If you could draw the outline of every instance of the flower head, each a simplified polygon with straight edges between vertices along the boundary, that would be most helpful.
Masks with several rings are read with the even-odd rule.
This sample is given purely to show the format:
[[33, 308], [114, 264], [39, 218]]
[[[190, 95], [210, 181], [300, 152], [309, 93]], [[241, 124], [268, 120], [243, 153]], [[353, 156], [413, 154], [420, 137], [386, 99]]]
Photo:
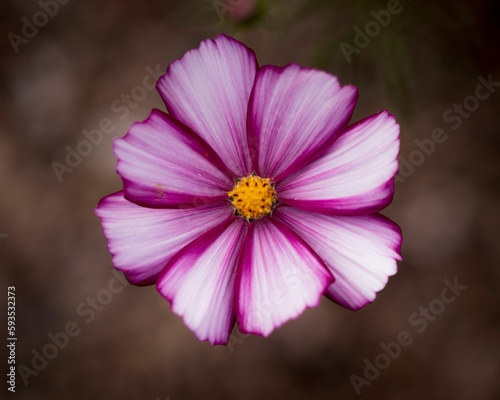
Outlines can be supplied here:
[[200, 339], [215, 344], [226, 344], [235, 321], [241, 331], [267, 336], [276, 328], [318, 304], [322, 295], [347, 308], [356, 310], [371, 302], [396, 271], [396, 260], [400, 259], [401, 233], [396, 224], [378, 214], [392, 200], [399, 145], [399, 128], [393, 116], [384, 111], [348, 126], [357, 98], [357, 88], [342, 85], [330, 74], [292, 64], [284, 67], [258, 66], [254, 53], [241, 43], [222, 34], [214, 40], [207, 40], [172, 63], [156, 85], [169, 113], [156, 110], [143, 122], [134, 123], [124, 138], [114, 140], [114, 151], [118, 159], [117, 171], [124, 181], [124, 190], [101, 199], [96, 211], [101, 220], [114, 265], [135, 285], [153, 284]]

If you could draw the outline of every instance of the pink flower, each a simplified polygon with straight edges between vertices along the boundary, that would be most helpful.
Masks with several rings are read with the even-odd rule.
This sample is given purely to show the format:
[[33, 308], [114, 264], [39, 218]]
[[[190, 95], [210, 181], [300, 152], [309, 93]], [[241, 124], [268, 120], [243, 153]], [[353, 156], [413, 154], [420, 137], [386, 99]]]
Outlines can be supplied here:
[[328, 73], [295, 65], [258, 67], [254, 52], [235, 39], [222, 35], [213, 40], [206, 40], [169, 66], [156, 85], [169, 113], [154, 110], [145, 121], [132, 125], [126, 136], [114, 141], [114, 151], [118, 159], [117, 170], [124, 183], [124, 190], [103, 198], [97, 208], [115, 267], [123, 272], [130, 282], [139, 285], [154, 284], [198, 338], [214, 344], [226, 344], [236, 320], [241, 331], [266, 336], [289, 320], [297, 317], [308, 307], [317, 307], [322, 295], [349, 309], [356, 310], [371, 302], [396, 271], [396, 260], [400, 260], [401, 232], [396, 224], [377, 213], [392, 201], [399, 145], [399, 127], [392, 115], [383, 111], [347, 127], [358, 97], [355, 86], [341, 86], [336, 78]]

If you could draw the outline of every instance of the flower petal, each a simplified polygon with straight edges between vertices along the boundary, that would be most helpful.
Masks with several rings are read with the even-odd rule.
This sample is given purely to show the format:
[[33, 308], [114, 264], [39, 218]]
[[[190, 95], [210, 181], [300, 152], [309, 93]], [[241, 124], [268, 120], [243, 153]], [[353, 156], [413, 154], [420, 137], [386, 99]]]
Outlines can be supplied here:
[[233, 216], [233, 209], [225, 202], [215, 206], [204, 208], [178, 209], [164, 209], [144, 208], [126, 200], [121, 192], [117, 192], [102, 199], [95, 211], [101, 221], [110, 252], [113, 256], [113, 263], [116, 268], [123, 271], [129, 281], [135, 284], [150, 284], [154, 283], [167, 262], [182, 248], [212, 227], [225, 222]]
[[255, 162], [255, 169], [258, 175], [278, 180], [297, 170], [319, 156], [335, 138], [337, 133], [346, 126], [353, 112], [357, 99], [357, 89], [352, 86], [341, 87], [336, 78], [322, 71], [302, 68], [294, 64], [285, 67], [265, 66], [260, 69], [257, 75], [249, 106], [249, 141], [258, 149]]
[[209, 202], [227, 198], [227, 192], [233, 185], [231, 178], [221, 171], [221, 166], [217, 167], [217, 157], [194, 134], [167, 115], [154, 109], [148, 119], [143, 122], [132, 125], [125, 137], [114, 140], [114, 152], [118, 159], [117, 170], [124, 182], [125, 197], [135, 203], [151, 207], [167, 207], [183, 205], [203, 205]]
[[325, 294], [335, 302], [349, 309], [356, 310], [373, 301], [380, 290], [386, 285], [388, 278], [396, 273], [397, 265], [395, 260], [401, 260], [400, 251], [402, 238], [400, 229], [395, 223], [380, 215], [342, 216], [332, 216], [313, 213], [281, 205], [273, 214], [299, 234], [327, 265], [337, 280], [328, 288]]
[[247, 106], [257, 69], [257, 63], [254, 52], [238, 41], [222, 34], [213, 40], [204, 40], [199, 48], [188, 52], [180, 59], [170, 64], [165, 75], [159, 79], [157, 86], [170, 114], [188, 126], [200, 135], [218, 154], [234, 176], [242, 177], [251, 173], [251, 162], [247, 143], [246, 124]]
[[344, 133], [340, 136], [325, 155], [300, 171], [279, 182], [276, 187], [280, 201], [293, 206], [312, 211], [346, 214], [373, 213], [381, 210], [391, 202], [394, 189], [394, 177], [398, 168], [397, 156], [399, 149], [399, 127], [393, 116], [384, 111], [365, 119], [353, 125]]
[[200, 340], [207, 340], [212, 344], [227, 344], [234, 321], [234, 312], [233, 308], [234, 296], [235, 269], [241, 246], [246, 234], [247, 226], [245, 220], [238, 218], [231, 223], [220, 226], [208, 232], [187, 246], [172, 259], [159, 280], [157, 286], [160, 293], [172, 303], [172, 310], [183, 318], [187, 326], [192, 329]]
[[314, 252], [292, 231], [284, 225], [273, 220], [264, 219], [253, 221], [242, 254], [241, 263], [236, 285], [237, 291], [237, 318], [240, 331], [267, 336], [276, 328], [299, 315], [308, 307], [317, 306], [324, 291], [334, 280], [332, 275]]

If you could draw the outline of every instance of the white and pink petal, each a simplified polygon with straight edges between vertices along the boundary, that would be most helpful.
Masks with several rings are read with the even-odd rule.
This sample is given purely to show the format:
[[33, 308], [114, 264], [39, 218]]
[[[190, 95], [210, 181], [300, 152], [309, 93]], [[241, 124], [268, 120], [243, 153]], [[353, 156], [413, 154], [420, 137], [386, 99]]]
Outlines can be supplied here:
[[236, 300], [237, 321], [240, 331], [266, 336], [289, 320], [298, 317], [306, 308], [317, 306], [324, 291], [335, 279], [324, 264], [302, 239], [283, 224], [270, 219], [253, 220], [242, 253], [236, 286], [237, 295]]
[[204, 40], [198, 49], [191, 50], [180, 59], [170, 64], [165, 75], [159, 79], [157, 87], [171, 115], [191, 128], [216, 151], [232, 174], [240, 177], [248, 175], [251, 171], [251, 162], [247, 139], [246, 127], [247, 107], [258, 66], [254, 52], [240, 42], [225, 35], [220, 35], [213, 40]]
[[311, 211], [326, 212], [337, 214], [353, 214], [378, 212], [391, 202], [394, 190], [394, 177], [397, 172], [398, 166], [397, 156], [399, 149], [399, 126], [392, 115], [384, 111], [367, 118], [353, 125], [339, 137], [325, 155], [301, 170], [279, 182], [276, 187], [280, 201], [289, 205]]
[[226, 192], [232, 187], [232, 180], [225, 172], [217, 157], [195, 134], [168, 115], [154, 109], [150, 116], [143, 122], [133, 124], [125, 137], [114, 140], [114, 152], [118, 159], [117, 170], [124, 182], [124, 189], [126, 198], [136, 203], [150, 207], [173, 207], [181, 205], [202, 205], [227, 198]]
[[249, 140], [251, 147], [255, 147], [254, 168], [258, 175], [279, 180], [299, 169], [321, 155], [338, 134], [349, 122], [357, 100], [357, 89], [352, 86], [341, 87], [337, 79], [328, 73], [318, 70], [302, 68], [294, 64], [285, 67], [265, 66], [260, 69], [257, 75], [249, 106]]
[[233, 218], [233, 210], [225, 201], [215, 206], [203, 208], [179, 209], [161, 209], [141, 207], [125, 199], [122, 192], [117, 192], [102, 199], [96, 209], [96, 215], [100, 218], [108, 244], [108, 248], [113, 257], [113, 264], [117, 269], [122, 271], [131, 283], [144, 285], [155, 283], [159, 275], [167, 263], [178, 251], [208, 230]]
[[171, 302], [172, 311], [183, 317], [187, 326], [195, 333], [199, 340], [206, 340], [213, 344], [227, 344], [234, 322], [234, 288], [237, 260], [240, 253], [240, 249], [246, 235], [247, 225], [243, 219], [239, 218], [232, 222], [215, 228], [202, 236], [180, 251], [171, 261], [158, 281], [157, 286], [159, 293]]
[[274, 215], [301, 236], [305, 241], [326, 264], [336, 279], [324, 294], [337, 303], [349, 309], [356, 310], [373, 301], [377, 292], [384, 288], [388, 281], [388, 277], [394, 275], [397, 270], [396, 260], [401, 260], [400, 250], [402, 239], [401, 230], [395, 223], [380, 215], [341, 216], [323, 215], [285, 206], [281, 206], [275, 210]]

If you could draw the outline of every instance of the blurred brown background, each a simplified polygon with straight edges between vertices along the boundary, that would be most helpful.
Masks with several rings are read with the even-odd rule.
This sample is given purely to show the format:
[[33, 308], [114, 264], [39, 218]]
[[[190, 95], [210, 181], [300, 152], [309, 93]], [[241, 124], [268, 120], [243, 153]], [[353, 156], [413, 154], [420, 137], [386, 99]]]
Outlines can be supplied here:
[[[26, 366], [17, 378], [15, 398], [22, 399], [316, 399], [357, 399], [353, 374], [367, 381], [358, 388], [362, 399], [500, 399], [500, 180], [499, 83], [485, 85], [481, 79], [500, 82], [500, 4], [492, 0], [443, 2], [410, 1], [388, 2], [277, 0], [246, 4], [245, 0], [195, 1], [41, 0], [37, 1], [3, 0], [0, 4], [0, 179], [0, 230], [1, 290], [6, 298], [7, 286], [16, 285], [17, 366]], [[359, 87], [360, 97], [353, 121], [388, 108], [400, 121], [402, 168], [394, 202], [384, 213], [398, 222], [404, 231], [403, 262], [375, 303], [353, 313], [327, 301], [276, 331], [267, 339], [235, 333], [229, 347], [213, 347], [197, 340], [152, 287], [123, 286], [112, 273], [111, 260], [94, 208], [100, 198], [121, 188], [111, 148], [112, 138], [123, 136], [132, 122], [146, 118], [152, 107], [165, 108], [147, 77], [202, 41], [221, 32], [233, 35], [255, 50], [261, 65], [295, 63], [324, 69]], [[59, 180], [53, 169], [53, 162], [66, 163], [67, 146], [76, 150], [88, 131], [110, 123], [114, 128]], [[381, 344], [395, 341], [406, 330], [413, 341], [385, 366]], [[455, 280], [466, 287], [449, 305], [440, 301], [442, 289]], [[386, 368], [366, 377], [366, 364], [377, 362]], [[375, 22], [389, 8], [396, 10], [389, 23]], [[425, 329], [420, 308], [431, 306]], [[438, 142], [432, 140], [435, 129], [442, 129]], [[45, 353], [52, 359], [45, 362], [35, 355]], [[373, 37], [360, 37], [367, 27]], [[58, 337], [61, 350], [50, 344]], [[7, 372], [7, 353], [1, 362]], [[74, 335], [66, 339], [65, 328]], [[6, 300], [0, 305], [5, 316]]]

